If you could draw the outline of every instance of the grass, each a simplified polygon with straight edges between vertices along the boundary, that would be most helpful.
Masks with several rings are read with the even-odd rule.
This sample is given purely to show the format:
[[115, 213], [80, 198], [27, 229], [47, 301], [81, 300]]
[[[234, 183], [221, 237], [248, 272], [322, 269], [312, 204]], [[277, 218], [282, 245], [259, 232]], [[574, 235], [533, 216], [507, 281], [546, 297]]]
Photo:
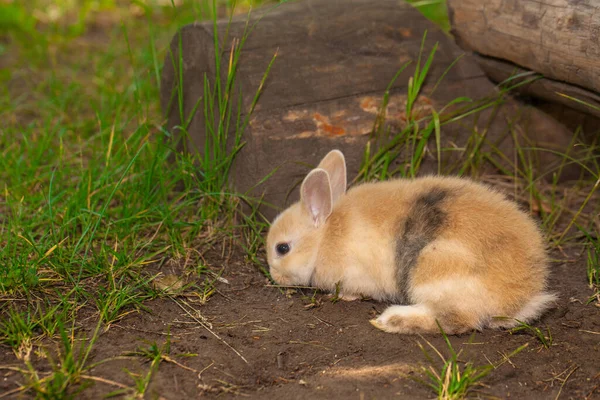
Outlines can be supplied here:
[[550, 348], [553, 344], [554, 340], [551, 333], [550, 329], [546, 326], [546, 332], [539, 328], [528, 324], [522, 321], [516, 320], [518, 324], [517, 326], [509, 330], [511, 334], [519, 332], [526, 332], [530, 334], [536, 338], [542, 345], [546, 349]]
[[444, 400], [461, 399], [467, 397], [476, 387], [481, 386], [481, 382], [495, 367], [491, 364], [476, 366], [470, 362], [462, 363], [459, 358], [462, 350], [456, 352], [447, 336], [440, 326], [440, 330], [444, 339], [449, 355], [448, 357], [444, 357], [431, 343], [425, 340], [428, 345], [436, 354], [440, 359], [443, 365], [438, 368], [426, 348], [419, 342], [419, 346], [430, 363], [428, 368], [423, 367], [422, 373], [424, 378], [421, 382], [432, 389], [439, 400]]
[[[200, 113], [217, 116], [209, 126], [205, 152], [199, 156], [174, 154], [159, 106], [160, 75], [168, 44], [177, 28], [193, 21], [226, 17], [231, 11], [232, 1], [189, 1], [123, 2], [115, 0], [50, 1], [31, 0], [0, 3], [0, 55], [3, 59], [0, 74], [0, 272], [0, 343], [14, 352], [24, 381], [18, 390], [40, 398], [72, 398], [95, 382], [91, 360], [98, 338], [131, 313], [151, 312], [149, 300], [158, 298], [171, 299], [184, 293], [202, 306], [216, 293], [221, 267], [204, 261], [206, 252], [225, 252], [233, 245], [268, 277], [262, 254], [267, 222], [260, 218], [257, 205], [261, 202], [231, 191], [227, 174], [237, 153], [242, 147], [249, 114], [243, 118], [233, 89], [244, 39], [223, 50], [226, 58], [215, 57], [216, 68], [228, 65], [226, 80], [204, 77], [204, 102], [197, 104]], [[458, 150], [442, 148], [441, 133], [445, 124], [458, 123], [482, 110], [501, 107], [502, 95], [479, 102], [459, 97], [442, 109], [424, 113], [420, 101], [421, 91], [437, 49], [426, 52], [422, 46], [423, 58], [404, 68], [414, 68], [405, 109], [408, 125], [399, 135], [385, 125], [385, 105], [381, 110], [359, 179], [385, 179], [393, 175], [417, 176], [424, 160], [436, 153], [439, 170], [475, 175], [482, 165], [504, 157], [486, 141], [486, 132], [474, 132], [459, 161], [442, 158]], [[577, 240], [576, 226], [592, 233], [591, 215], [598, 211], [594, 204], [599, 169], [591, 148], [586, 154], [564, 158], [564, 164], [579, 163], [592, 171], [577, 182], [577, 196], [565, 200], [556, 177], [550, 186], [534, 174], [524, 145], [516, 158], [507, 156], [510, 167], [504, 170], [515, 187], [515, 196], [538, 208], [544, 224], [557, 246]], [[175, 361], [169, 357], [170, 345], [151, 344], [134, 355], [151, 362], [145, 374], [129, 374], [135, 385], [115, 394], [143, 396], [161, 363]], [[448, 24], [443, 0], [410, 2], [447, 30]], [[589, 282], [598, 290], [597, 233], [587, 236]], [[481, 370], [459, 370], [455, 359], [448, 373], [473, 379]], [[522, 76], [506, 82], [501, 88], [501, 95], [535, 76]], [[175, 278], [164, 276], [165, 265], [176, 265]], [[250, 111], [259, 103], [262, 85], [254, 92]], [[405, 157], [399, 170], [392, 167], [394, 160]], [[263, 84], [276, 59], [276, 53], [262, 79]], [[242, 205], [252, 211], [246, 214], [236, 213]], [[238, 9], [248, 10], [249, 2], [239, 2]], [[579, 201], [575, 211], [571, 212], [573, 201]], [[233, 148], [224, 145], [232, 138]], [[196, 316], [191, 306], [186, 312]]]
[[[501, 353], [500, 361], [492, 362], [488, 360], [488, 364], [476, 365], [470, 361], [465, 362], [461, 360], [462, 349], [457, 352], [446, 334], [438, 323], [439, 328], [442, 335], [448, 356], [444, 356], [432, 343], [422, 337], [421, 338], [440, 360], [442, 365], [433, 358], [423, 343], [417, 343], [428, 362], [428, 367], [422, 366], [421, 376], [414, 379], [431, 389], [439, 400], [463, 399], [478, 391], [478, 389], [485, 386], [483, 382], [488, 374], [511, 360], [510, 359], [528, 347], [528, 342], [507, 354]], [[471, 336], [470, 343], [475, 336]]]
[[35, 394], [37, 398], [49, 399], [66, 398], [74, 398], [93, 382], [84, 374], [94, 366], [87, 363], [90, 352], [97, 337], [98, 329], [96, 329], [92, 339], [88, 341], [84, 339], [78, 349], [75, 345], [76, 343], [74, 336], [64, 326], [60, 325], [58, 331], [60, 336], [59, 347], [54, 355], [50, 350], [44, 350], [45, 356], [50, 366], [50, 372], [44, 373], [45, 377], [37, 370], [28, 354], [24, 361], [27, 369], [21, 372], [26, 377], [27, 383], [20, 388], [24, 390], [29, 390]]
[[0, 323], [0, 340], [12, 348], [18, 359], [22, 359], [28, 356], [31, 352], [33, 346], [32, 343], [36, 335], [35, 332], [38, 327], [38, 321], [35, 320], [34, 314], [27, 312], [18, 312], [13, 308], [6, 312], [6, 319]]
[[[204, 157], [180, 155], [171, 168], [164, 168], [173, 152], [162, 128], [163, 120], [159, 107], [160, 72], [168, 43], [177, 28], [194, 20], [216, 19], [230, 12], [231, 3], [183, 1], [176, 7], [168, 1], [163, 5], [125, 4], [115, 1], [54, 2], [49, 8], [44, 0], [31, 0], [26, 3], [1, 4], [0, 31], [9, 37], [8, 69], [3, 70], [0, 109], [4, 123], [0, 137], [0, 293], [2, 297], [0, 342], [10, 347], [28, 366], [23, 372], [29, 383], [21, 387], [45, 399], [76, 395], [83, 371], [89, 368], [87, 355], [100, 334], [130, 313], [149, 311], [143, 302], [167, 293], [154, 288], [151, 281], [159, 275], [148, 273], [147, 267], [168, 262], [205, 265], [198, 249], [211, 248], [224, 237], [238, 235], [232, 221], [241, 200], [228, 190], [228, 168], [242, 144], [242, 136], [248, 120], [232, 113], [232, 105], [239, 100], [232, 88], [244, 38], [232, 47], [229, 59], [215, 61], [230, 64], [226, 82], [205, 77], [206, 113], [218, 113], [219, 119], [207, 128], [211, 133]], [[193, 270], [186, 290], [206, 302], [214, 291], [213, 269], [204, 267]], [[49, 376], [41, 376], [38, 372], [40, 358], [31, 353], [35, 345], [45, 347], [58, 338], [63, 343]], [[86, 349], [75, 348], [68, 335], [80, 330], [82, 314], [95, 316], [97, 328], [88, 334]], [[259, 221], [254, 223], [246, 244], [257, 262]], [[230, 124], [237, 124], [234, 151], [225, 147]], [[96, 40], [92, 34], [97, 21], [105, 21]], [[12, 298], [32, 299], [11, 307]], [[261, 92], [258, 88], [252, 106], [258, 101]], [[138, 395], [146, 381], [140, 377]]]
[[[162, 362], [167, 362], [172, 363], [182, 368], [190, 370], [198, 374], [198, 371], [186, 367], [170, 357], [171, 349], [171, 338], [167, 334], [167, 339], [161, 347], [155, 342], [146, 342], [147, 346], [139, 346], [137, 350], [126, 355], [128, 357], [137, 357], [150, 363], [147, 373], [143, 374], [135, 373], [125, 369], [125, 371], [133, 381], [135, 383], [130, 387], [125, 387], [107, 394], [107, 398], [125, 395], [129, 398], [136, 398], [143, 399], [147, 394], [149, 385], [153, 376], [157, 371]], [[186, 357], [196, 356], [196, 354], [180, 354]]]
[[592, 294], [588, 300], [588, 304], [595, 301], [597, 305], [600, 305], [600, 233], [597, 229], [594, 234], [584, 229], [580, 228], [585, 236], [586, 247], [585, 255], [586, 259], [587, 275], [589, 286], [592, 291]]
[[596, 300], [600, 304], [600, 247], [597, 236], [595, 241], [589, 245], [587, 253], [587, 274], [589, 282], [590, 289], [594, 290], [594, 294], [590, 299], [590, 301]]
[[450, 31], [450, 24], [446, 4], [446, 0], [407, 0], [407, 2], [411, 4], [416, 8], [427, 18], [433, 22], [440, 27], [443, 31], [448, 32]]
[[[422, 95], [424, 84], [438, 49], [438, 42], [433, 46], [424, 60], [426, 31], [421, 43], [419, 56], [414, 65], [414, 72], [407, 82], [407, 93], [404, 102], [404, 121], [400, 129], [385, 124], [391, 89], [401, 72], [411, 66], [411, 62], [405, 63], [391, 80], [384, 94], [372, 131], [371, 140], [366, 144], [362, 165], [354, 181], [384, 180], [393, 176], [415, 178], [419, 173], [424, 159], [428, 157], [437, 160], [437, 174], [447, 174], [480, 176], [485, 164], [491, 164], [500, 169], [507, 156], [497, 149], [494, 143], [488, 143], [486, 136], [490, 125], [498, 122], [497, 117], [498, 111], [505, 102], [507, 94], [519, 86], [528, 84], [539, 79], [539, 75], [528, 73], [514, 76], [499, 84], [496, 92], [485, 98], [473, 99], [466, 97], [457, 97], [437, 111], [430, 100]], [[441, 134], [442, 127], [449, 124], [456, 124], [475, 116], [474, 122], [464, 124], [472, 133], [463, 147], [442, 147]], [[446, 75], [461, 58], [457, 58], [448, 66], [435, 83], [427, 95], [431, 97], [439, 86], [443, 84]], [[487, 109], [491, 109], [482, 131], [477, 125], [480, 114]], [[522, 155], [522, 150], [515, 137], [516, 149]], [[529, 164], [528, 173], [533, 173], [533, 167]]]

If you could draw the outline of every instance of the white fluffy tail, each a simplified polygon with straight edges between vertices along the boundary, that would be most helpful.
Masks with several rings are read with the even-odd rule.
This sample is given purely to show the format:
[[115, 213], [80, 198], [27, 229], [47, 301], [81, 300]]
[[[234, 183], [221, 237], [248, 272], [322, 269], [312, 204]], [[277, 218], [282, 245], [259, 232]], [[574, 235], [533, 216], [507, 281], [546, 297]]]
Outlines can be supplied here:
[[529, 323], [536, 319], [546, 311], [553, 307], [553, 303], [559, 298], [556, 294], [546, 293], [542, 293], [533, 297], [517, 314], [512, 317], [505, 317], [493, 318], [489, 325], [491, 328], [512, 328], [520, 324], [519, 322]]
[[542, 314], [549, 309], [553, 307], [553, 303], [558, 299], [557, 295], [552, 293], [542, 293], [535, 296], [516, 314], [514, 318], [520, 321], [525, 322], [529, 322], [536, 319]]

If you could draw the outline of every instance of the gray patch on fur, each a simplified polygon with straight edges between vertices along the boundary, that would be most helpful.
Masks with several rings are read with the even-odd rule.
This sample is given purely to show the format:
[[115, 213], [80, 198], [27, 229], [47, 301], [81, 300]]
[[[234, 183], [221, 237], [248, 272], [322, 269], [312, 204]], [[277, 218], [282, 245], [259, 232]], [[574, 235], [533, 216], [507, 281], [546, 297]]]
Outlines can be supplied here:
[[435, 188], [417, 197], [417, 198], [406, 219], [402, 221], [399, 227], [399, 237], [396, 242], [395, 256], [396, 262], [396, 274], [398, 293], [396, 300], [403, 304], [409, 304], [410, 302], [408, 291], [409, 282], [411, 271], [416, 265], [420, 253], [425, 246], [434, 240], [445, 223], [447, 219], [447, 213], [440, 208], [441, 203], [449, 195], [447, 191], [439, 188]]

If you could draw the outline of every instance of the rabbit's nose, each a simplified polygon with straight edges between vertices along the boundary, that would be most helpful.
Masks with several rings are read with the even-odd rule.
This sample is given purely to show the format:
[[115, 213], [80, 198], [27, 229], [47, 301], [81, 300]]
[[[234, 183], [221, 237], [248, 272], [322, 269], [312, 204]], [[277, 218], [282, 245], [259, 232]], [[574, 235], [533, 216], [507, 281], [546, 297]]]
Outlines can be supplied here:
[[271, 276], [274, 281], [278, 284], [285, 284], [285, 280], [282, 275], [278, 273], [275, 271], [270, 271]]

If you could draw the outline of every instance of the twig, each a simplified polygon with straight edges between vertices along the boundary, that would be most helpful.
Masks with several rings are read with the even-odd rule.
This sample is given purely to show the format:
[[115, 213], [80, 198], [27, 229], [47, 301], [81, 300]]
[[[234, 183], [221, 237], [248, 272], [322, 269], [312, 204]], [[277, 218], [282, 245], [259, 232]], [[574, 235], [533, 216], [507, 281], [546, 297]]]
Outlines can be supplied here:
[[281, 288], [298, 289], [310, 289], [315, 290], [315, 287], [307, 286], [302, 286], [284, 285], [270, 284], [266, 284], [265, 287]]
[[[209, 327], [207, 323], [197, 318], [184, 307], [177, 301], [173, 297], [169, 296], [169, 298], [183, 310], [188, 316], [194, 320], [204, 328], [210, 333], [218, 340], [220, 341], [229, 348], [245, 362], [245, 363], [249, 365], [249, 363], [239, 352], [223, 339]], [[188, 307], [193, 308], [188, 305]]]
[[192, 368], [186, 366], [180, 363], [172, 358], [168, 356], [162, 356], [162, 359], [166, 361], [174, 364], [178, 366], [183, 369], [197, 373], [200, 372]]
[[[158, 234], [164, 222], [164, 220], [162, 220], [159, 224], [157, 228], [152, 236], [141, 248], [142, 249], [152, 243]], [[170, 247], [172, 246], [168, 246], [167, 249]], [[165, 249], [164, 249], [165, 251], [167, 250]]]
[[173, 335], [167, 332], [161, 332], [148, 330], [131, 327], [125, 327], [117, 324], [113, 324], [110, 326], [119, 328], [125, 330], [130, 330], [151, 334], [166, 336], [170, 336], [172, 338], [178, 338], [177, 336], [173, 336]]
[[331, 327], [333, 326], [333, 324], [316, 316], [313, 315], [314, 318], [323, 323]]
[[26, 388], [25, 386], [21, 386], [17, 388], [4, 393], [0, 394], [0, 398], [4, 398], [9, 396], [15, 393], [17, 393], [25, 390]]
[[558, 400], [564, 386], [570, 377], [579, 367], [580, 366], [575, 366], [567, 375], [564, 379], [560, 387], [557, 395], [554, 400]]
[[96, 377], [88, 375], [80, 375], [81, 378], [95, 381], [107, 384], [118, 387], [124, 389], [130, 389], [130, 387], [128, 386], [115, 381], [110, 380], [100, 377]]
[[202, 380], [201, 375], [212, 366], [214, 365], [214, 361], [212, 361], [211, 364], [210, 364], [204, 368], [200, 371], [198, 373], [198, 378]]
[[[600, 384], [597, 385], [589, 391], [585, 398], [586, 400], [588, 399], [593, 395], [596, 390], [600, 388]], [[595, 379], [600, 378], [600, 373], [593, 378]]]
[[585, 330], [578, 330], [581, 332], [587, 333], [591, 334], [600, 335], [600, 332]]
[[0, 366], [0, 370], [6, 370], [15, 371], [21, 373], [22, 373], [29, 372], [27, 371], [15, 366]]

